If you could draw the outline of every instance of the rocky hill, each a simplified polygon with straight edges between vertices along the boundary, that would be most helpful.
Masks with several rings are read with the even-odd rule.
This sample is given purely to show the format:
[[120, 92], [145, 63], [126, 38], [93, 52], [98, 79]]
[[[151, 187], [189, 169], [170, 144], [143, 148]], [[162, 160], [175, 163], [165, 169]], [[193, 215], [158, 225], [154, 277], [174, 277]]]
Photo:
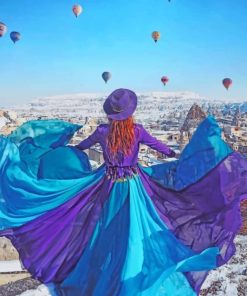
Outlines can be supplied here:
[[243, 225], [240, 231], [240, 234], [246, 235], [246, 241], [247, 239], [247, 200], [243, 202], [242, 201], [241, 208], [241, 212], [243, 219]]
[[180, 131], [188, 131], [191, 129], [197, 128], [201, 121], [206, 118], [206, 114], [201, 108], [198, 104], [194, 103], [191, 107], [185, 119], [184, 123], [181, 128]]
[[5, 260], [15, 260], [19, 258], [19, 256], [16, 250], [8, 239], [4, 237], [0, 237], [0, 261]]

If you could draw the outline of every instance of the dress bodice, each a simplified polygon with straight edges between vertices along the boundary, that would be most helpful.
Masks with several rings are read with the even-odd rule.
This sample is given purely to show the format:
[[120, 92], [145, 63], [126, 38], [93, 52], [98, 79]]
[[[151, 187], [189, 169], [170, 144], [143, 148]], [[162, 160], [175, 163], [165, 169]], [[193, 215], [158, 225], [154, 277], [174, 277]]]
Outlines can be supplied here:
[[82, 150], [86, 149], [98, 143], [102, 146], [104, 160], [107, 167], [110, 175], [120, 174], [122, 176], [127, 175], [135, 173], [138, 160], [138, 155], [140, 143], [145, 144], [154, 149], [166, 155], [170, 156], [174, 156], [174, 151], [166, 145], [158, 140], [154, 137], [149, 134], [141, 124], [135, 124], [135, 139], [132, 150], [131, 154], [127, 156], [120, 152], [114, 158], [107, 146], [107, 136], [109, 132], [109, 124], [101, 124], [96, 128], [95, 132], [86, 139], [79, 143], [76, 147]]

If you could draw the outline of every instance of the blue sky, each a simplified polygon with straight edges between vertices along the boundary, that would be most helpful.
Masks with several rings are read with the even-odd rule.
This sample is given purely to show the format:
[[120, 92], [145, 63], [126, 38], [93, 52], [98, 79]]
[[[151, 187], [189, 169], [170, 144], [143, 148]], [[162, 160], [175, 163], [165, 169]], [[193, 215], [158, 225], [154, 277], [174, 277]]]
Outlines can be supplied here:
[[[246, 19], [247, 7], [247, 0], [171, 0], [170, 4], [167, 0], [81, 0], [77, 2], [69, 0], [0, 0], [0, 21], [8, 25], [8, 32], [4, 38], [0, 38], [1, 73], [0, 86], [0, 106], [26, 102], [35, 97], [84, 92], [109, 92], [119, 87], [126, 87], [138, 91], [168, 91], [191, 90], [212, 98], [225, 98], [230, 100], [236, 98], [247, 99], [246, 90], [247, 68], [247, 23]], [[84, 11], [77, 20], [70, 9], [74, 3], [82, 4]], [[14, 45], [9, 38], [10, 31], [18, 31], [22, 33], [23, 39]], [[232, 77], [234, 84], [228, 92], [221, 86], [221, 80], [226, 77]], [[106, 86], [100, 75], [105, 71], [109, 71], [113, 74], [111, 80]], [[150, 37], [153, 30], [161, 31], [161, 39], [156, 45]], [[167, 75], [170, 79], [169, 84], [164, 88], [159, 80], [162, 75]]]

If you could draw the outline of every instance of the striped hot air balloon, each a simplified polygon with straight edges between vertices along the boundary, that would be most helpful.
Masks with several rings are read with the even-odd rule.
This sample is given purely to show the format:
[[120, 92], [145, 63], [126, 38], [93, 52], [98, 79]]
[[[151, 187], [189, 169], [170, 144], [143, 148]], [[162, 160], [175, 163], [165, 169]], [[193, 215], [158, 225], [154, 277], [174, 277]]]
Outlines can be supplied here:
[[72, 10], [75, 16], [77, 17], [82, 13], [83, 9], [81, 5], [75, 4], [74, 6], [73, 4]]
[[7, 27], [4, 23], [0, 22], [0, 37], [3, 37], [7, 31]]

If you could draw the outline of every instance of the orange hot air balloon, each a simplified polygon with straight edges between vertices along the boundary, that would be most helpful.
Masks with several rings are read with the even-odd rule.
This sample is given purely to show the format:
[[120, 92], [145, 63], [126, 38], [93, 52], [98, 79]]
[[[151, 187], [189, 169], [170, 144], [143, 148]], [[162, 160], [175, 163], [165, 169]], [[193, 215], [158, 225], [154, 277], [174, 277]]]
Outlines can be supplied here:
[[7, 31], [7, 27], [4, 23], [0, 22], [0, 37], [3, 37]]
[[229, 78], [225, 78], [225, 80], [224, 78], [222, 82], [224, 86], [228, 91], [229, 88], [232, 84], [233, 83], [231, 79]]
[[161, 34], [159, 33], [161, 32], [155, 31], [152, 33], [152, 37], [155, 42], [157, 42], [160, 38]]
[[83, 9], [81, 5], [75, 4], [77, 5], [73, 5], [72, 10], [76, 17], [77, 17], [82, 13]]
[[169, 78], [167, 76], [163, 76], [161, 79], [161, 82], [165, 85], [169, 82]]

